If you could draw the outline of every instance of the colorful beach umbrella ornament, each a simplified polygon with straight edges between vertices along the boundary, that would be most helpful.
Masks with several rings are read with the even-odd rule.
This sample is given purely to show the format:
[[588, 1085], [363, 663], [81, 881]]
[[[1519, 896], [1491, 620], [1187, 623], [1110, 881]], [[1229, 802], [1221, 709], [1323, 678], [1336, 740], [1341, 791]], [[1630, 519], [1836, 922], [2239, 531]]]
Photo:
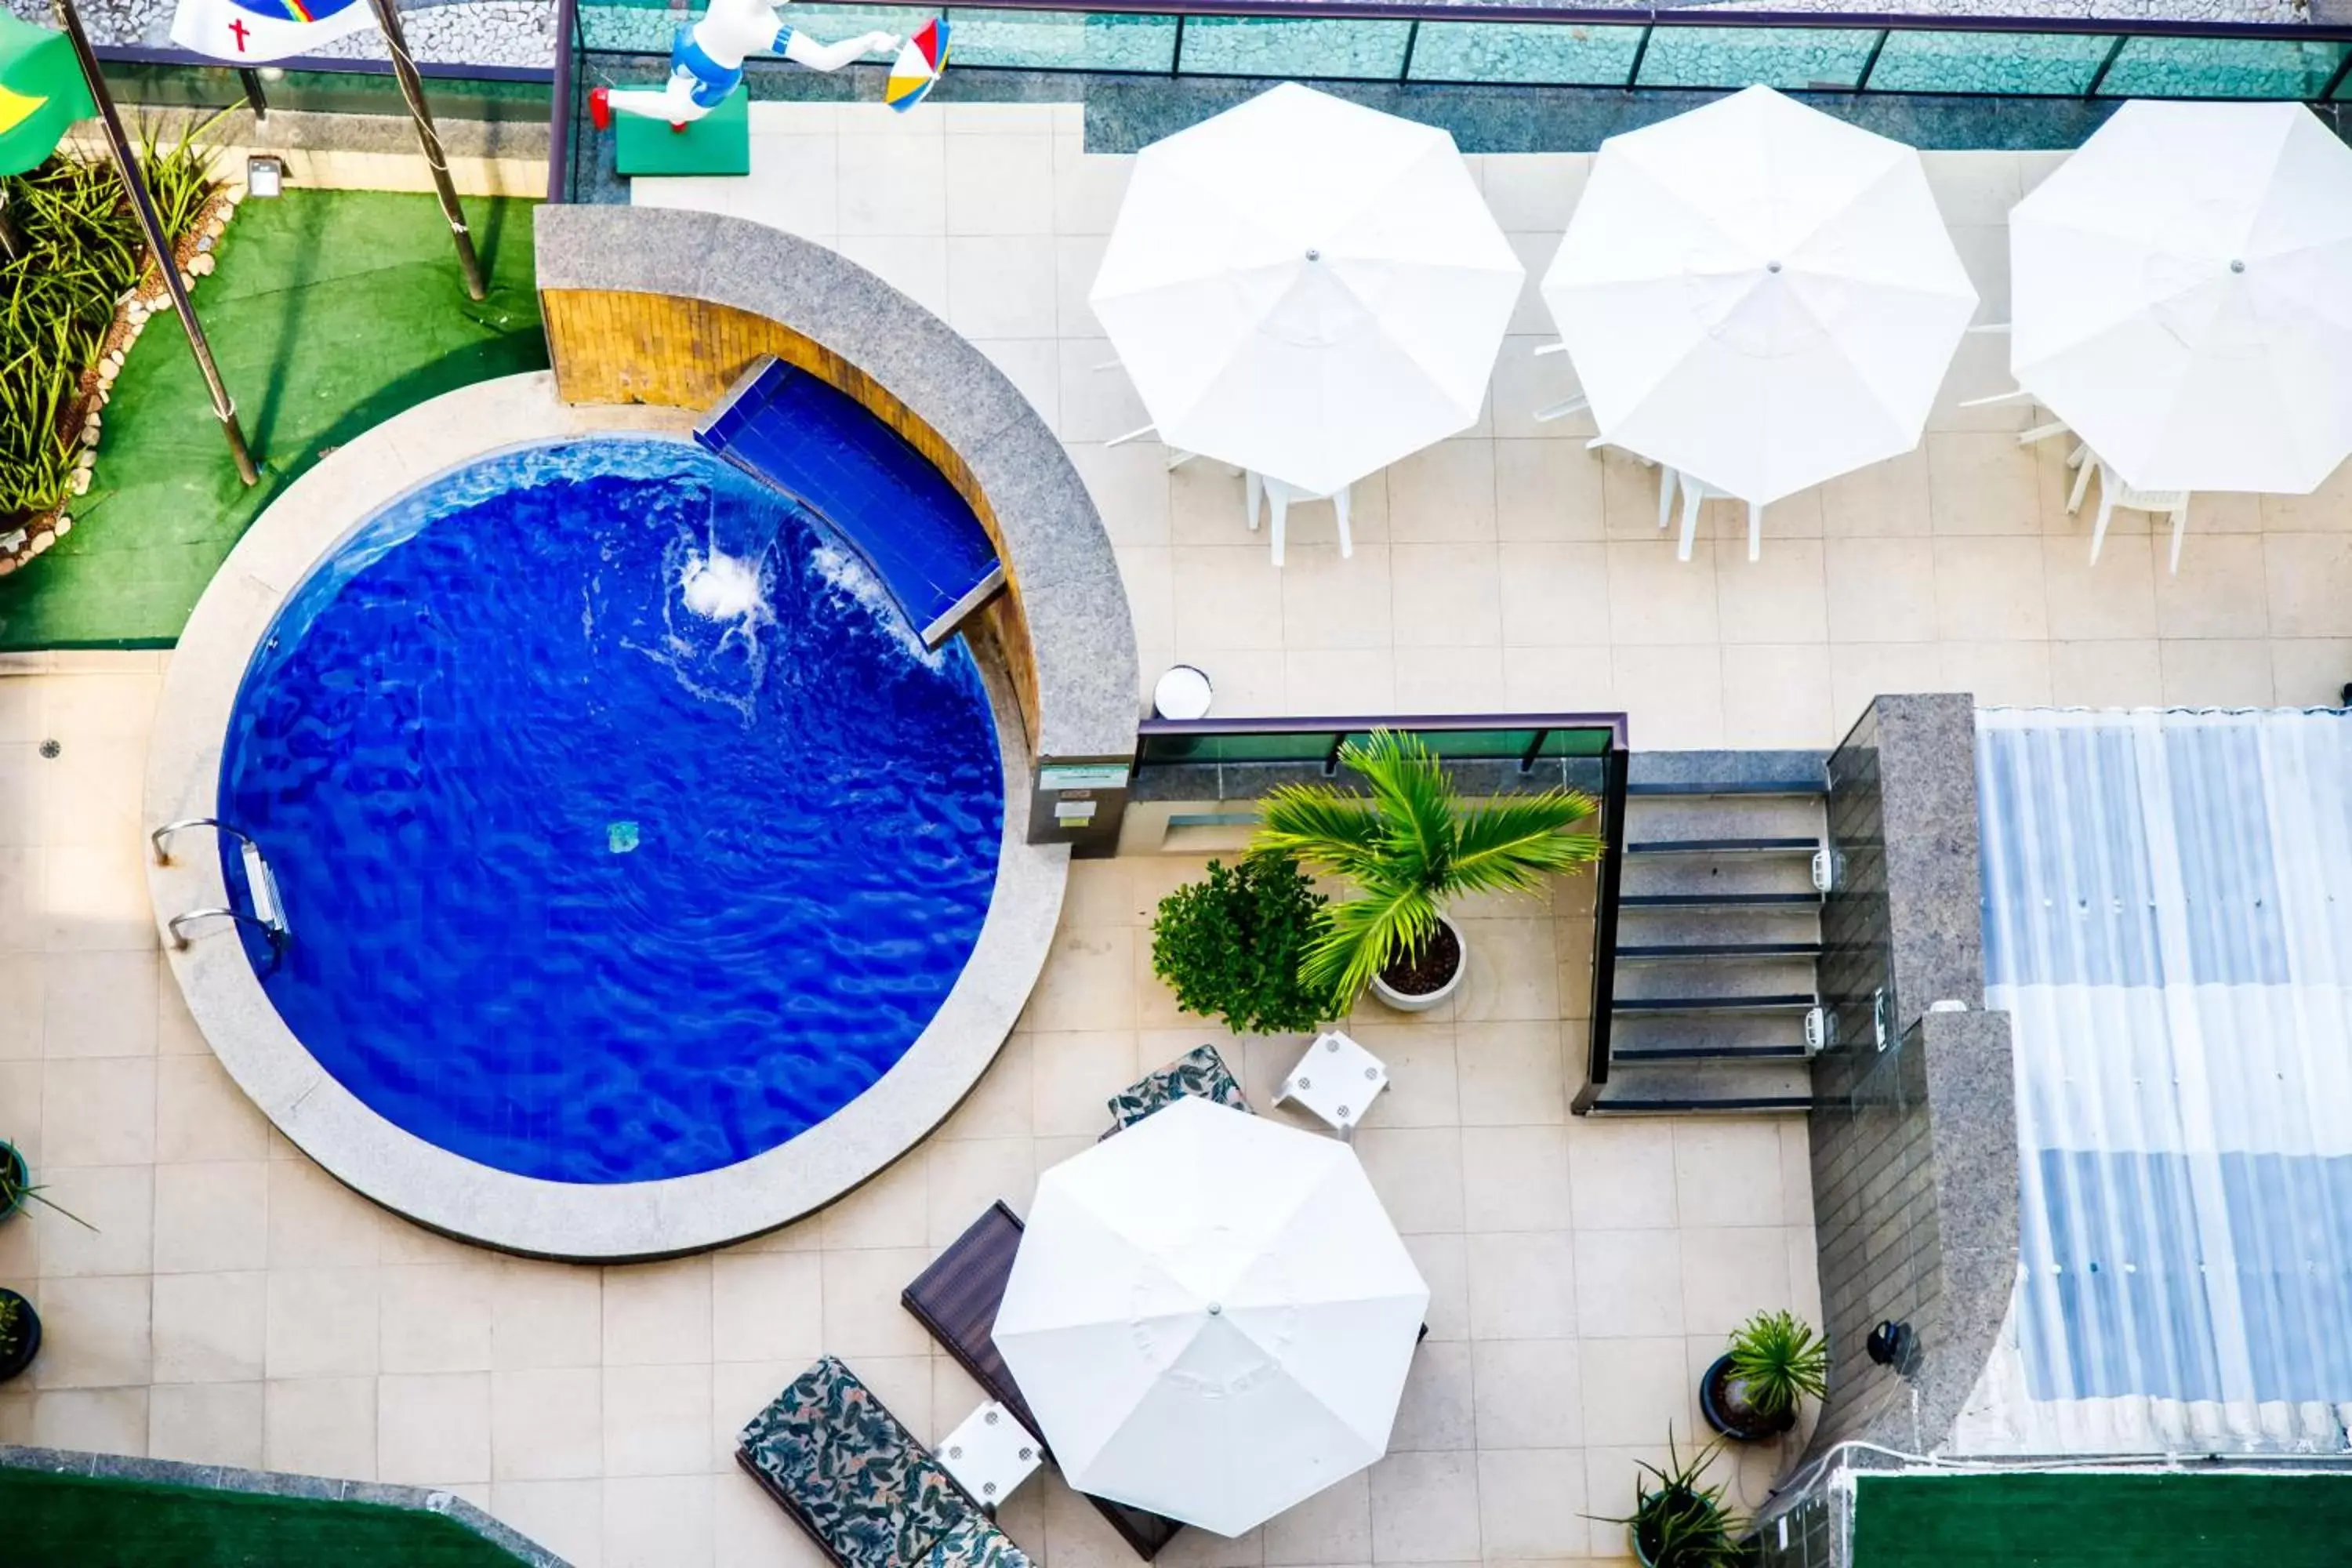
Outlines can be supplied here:
[[96, 112], [67, 36], [26, 22], [0, 11], [0, 176], [27, 173], [47, 159], [70, 124]]
[[923, 100], [947, 66], [950, 26], [944, 16], [935, 18], [908, 37], [890, 68], [885, 89], [886, 101], [895, 110], [905, 112]]

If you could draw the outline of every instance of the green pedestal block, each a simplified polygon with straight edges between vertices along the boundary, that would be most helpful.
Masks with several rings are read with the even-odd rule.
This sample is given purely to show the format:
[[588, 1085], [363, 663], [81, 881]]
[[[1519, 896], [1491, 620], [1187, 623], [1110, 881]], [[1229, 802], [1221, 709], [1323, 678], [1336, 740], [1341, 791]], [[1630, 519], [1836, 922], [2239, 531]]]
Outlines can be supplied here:
[[748, 93], [740, 88], [708, 114], [678, 130], [662, 120], [614, 112], [616, 167], [620, 175], [747, 175], [750, 172]]

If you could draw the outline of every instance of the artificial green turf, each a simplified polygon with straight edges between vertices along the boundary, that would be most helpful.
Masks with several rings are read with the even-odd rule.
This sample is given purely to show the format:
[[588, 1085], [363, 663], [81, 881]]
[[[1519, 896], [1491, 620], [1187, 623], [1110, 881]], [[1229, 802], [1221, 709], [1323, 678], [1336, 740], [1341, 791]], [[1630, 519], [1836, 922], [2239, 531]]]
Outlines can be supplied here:
[[0, 1561], [18, 1568], [514, 1568], [518, 1558], [442, 1515], [381, 1505], [266, 1496], [143, 1482], [0, 1468]]
[[2173, 1474], [2039, 1473], [1861, 1477], [1856, 1496], [1852, 1561], [1856, 1568], [2339, 1568], [2352, 1554], [2352, 1475], [2207, 1473]]
[[261, 485], [241, 487], [184, 333], [169, 313], [152, 321], [130, 355], [109, 406], [91, 492], [70, 509], [76, 525], [56, 548], [0, 582], [0, 648], [170, 646], [226, 552], [270, 499], [320, 455], [415, 403], [474, 381], [546, 367], [533, 281], [529, 201], [468, 199], [465, 205], [492, 284], [484, 302], [465, 298], [447, 227], [430, 195], [299, 190], [244, 204], [225, 237], [217, 270], [194, 291], [197, 312], [263, 470]]

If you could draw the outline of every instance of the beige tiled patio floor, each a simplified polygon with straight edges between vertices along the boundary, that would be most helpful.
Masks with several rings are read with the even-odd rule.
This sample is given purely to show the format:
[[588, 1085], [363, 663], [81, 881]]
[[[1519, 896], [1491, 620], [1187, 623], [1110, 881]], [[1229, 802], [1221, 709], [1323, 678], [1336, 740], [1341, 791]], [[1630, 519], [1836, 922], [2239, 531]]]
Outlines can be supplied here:
[[[820, 1349], [845, 1355], [926, 1436], [945, 1432], [977, 1396], [896, 1304], [898, 1289], [992, 1197], [1024, 1201], [1037, 1171], [1091, 1142], [1110, 1090], [1202, 1038], [1149, 973], [1149, 911], [1198, 861], [1152, 857], [1078, 867], [1055, 953], [1022, 1026], [968, 1105], [911, 1156], [836, 1209], [760, 1242], [679, 1263], [606, 1270], [496, 1258], [392, 1220], [323, 1176], [260, 1122], [196, 1037], [153, 943], [140, 859], [139, 790], [161, 659], [134, 654], [0, 664], [0, 799], [29, 804], [0, 818], [0, 1133], [22, 1140], [57, 1198], [100, 1225], [94, 1236], [43, 1212], [0, 1226], [0, 1281], [29, 1283], [53, 1337], [31, 1377], [0, 1391], [0, 1437], [453, 1486], [586, 1565], [809, 1563], [811, 1549], [725, 1462], [732, 1428]], [[1123, 162], [1082, 153], [1073, 109], [943, 106], [938, 114], [763, 108], [753, 180], [667, 195], [747, 210], [835, 245], [932, 305], [993, 354], [1065, 436], [1120, 546], [1147, 675], [1181, 657], [1212, 671], [1224, 712], [1627, 708], [1641, 747], [1828, 742], [1874, 691], [1948, 685], [2019, 701], [2312, 701], [2330, 697], [2352, 664], [2352, 486], [2298, 502], [2200, 497], [2177, 580], [2129, 519], [2088, 571], [2086, 525], [2063, 514], [2055, 450], [2021, 451], [2007, 432], [2023, 415], [1948, 406], [2002, 384], [2000, 339], [1971, 338], [1923, 452], [1773, 508], [1762, 563], [1746, 563], [1727, 510], [1687, 566], [1658, 540], [1647, 476], [1528, 414], [1573, 389], [1532, 301], [1521, 313], [1483, 425], [1360, 487], [1356, 558], [1339, 561], [1319, 507], [1294, 516], [1291, 565], [1277, 574], [1240, 522], [1240, 481], [1202, 463], [1168, 474], [1155, 447], [1101, 445], [1143, 422], [1083, 303], [1119, 192]], [[1161, 1560], [1182, 1567], [1609, 1557], [1622, 1536], [1582, 1517], [1623, 1508], [1634, 1458], [1693, 1422], [1692, 1376], [1746, 1311], [1785, 1303], [1817, 1311], [1801, 1127], [1749, 1121], [1592, 1123], [1565, 1114], [1582, 1034], [1587, 891], [1565, 883], [1547, 906], [1485, 905], [1469, 912], [1475, 969], [1453, 1016], [1356, 1025], [1395, 1076], [1356, 1144], [1437, 1293], [1391, 1458], [1241, 1542], [1189, 1534]], [[1992, 321], [2003, 313], [2001, 212], [2048, 159], [1964, 153], [1930, 162]], [[1585, 161], [1496, 156], [1474, 163], [1532, 268], [1549, 259]], [[1048, 1477], [1007, 1506], [1012, 1532], [1055, 1568], [1131, 1562], [1093, 1514]], [[1235, 1048], [1261, 1106], [1297, 1039]], [[1739, 1486], [1759, 1499], [1775, 1455], [1750, 1454]]]
[[[1879, 690], [1961, 689], [2002, 704], [2292, 704], [2332, 700], [2352, 672], [2352, 471], [2310, 499], [2198, 495], [2179, 576], [2168, 575], [2144, 514], [2119, 513], [2099, 565], [2087, 564], [2090, 514], [2067, 515], [2063, 444], [2020, 449], [2013, 433], [2040, 418], [2019, 405], [1968, 411], [1957, 403], [2007, 388], [2005, 336], [1967, 339], [1920, 450], [1769, 508], [1762, 561], [1744, 559], [1744, 513], [1711, 505], [1693, 562], [1681, 564], [1657, 530], [1654, 472], [1586, 450], [1587, 419], [1536, 424], [1531, 414], [1577, 390], [1565, 355], [1532, 356], [1551, 330], [1534, 287], [1571, 212], [1591, 159], [1582, 155], [1486, 155], [1469, 161], [1531, 273], [1480, 425], [1356, 487], [1354, 558], [1339, 560], [1327, 506], [1295, 511], [1286, 569], [1244, 525], [1240, 478], [1200, 460], [1169, 475], [1158, 445], [1103, 446], [1147, 422], [1085, 301], [1132, 160], [1085, 153], [1076, 107], [946, 105], [939, 115], [895, 116], [880, 107], [756, 106], [752, 179], [638, 183], [638, 199], [734, 210], [835, 246], [930, 306], [995, 357], [1063, 436], [1112, 530], [1133, 603], [1146, 679], [1179, 658], [1210, 671], [1224, 714], [1627, 710], [1637, 747], [1828, 745]], [[2053, 153], [1929, 153], [1928, 174], [1991, 323], [2008, 320], [2006, 211], [2057, 159]]]

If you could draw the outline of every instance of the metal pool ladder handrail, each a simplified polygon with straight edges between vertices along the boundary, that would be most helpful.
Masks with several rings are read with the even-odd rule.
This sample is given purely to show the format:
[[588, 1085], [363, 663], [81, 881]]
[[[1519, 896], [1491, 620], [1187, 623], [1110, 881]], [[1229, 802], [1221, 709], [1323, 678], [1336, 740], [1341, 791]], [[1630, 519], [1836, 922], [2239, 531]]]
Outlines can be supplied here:
[[225, 905], [187, 910], [173, 917], [166, 924], [177, 948], [189, 945], [184, 926], [200, 919], [221, 918], [257, 928], [266, 934], [276, 952], [290, 936], [276, 879], [256, 840], [249, 834], [213, 816], [180, 819], [159, 826], [149, 836], [157, 865], [171, 864], [166, 841], [180, 830], [205, 826], [237, 839], [253, 910], [250, 914]]

